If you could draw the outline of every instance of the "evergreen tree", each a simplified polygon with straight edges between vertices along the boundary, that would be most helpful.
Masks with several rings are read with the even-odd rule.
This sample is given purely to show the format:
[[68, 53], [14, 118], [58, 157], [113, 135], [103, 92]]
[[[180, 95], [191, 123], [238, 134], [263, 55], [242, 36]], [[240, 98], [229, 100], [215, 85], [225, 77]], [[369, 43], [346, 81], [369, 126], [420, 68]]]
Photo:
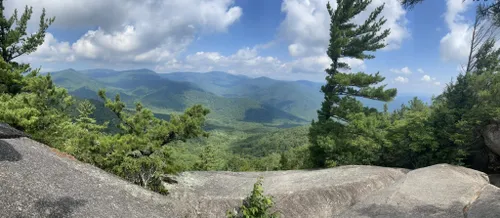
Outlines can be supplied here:
[[481, 130], [489, 123], [500, 117], [497, 111], [498, 106], [497, 88], [500, 83], [499, 77], [497, 73], [500, 65], [500, 49], [494, 49], [495, 43], [493, 39], [488, 39], [477, 51], [474, 58], [476, 59], [475, 66], [471, 72], [466, 72], [458, 76], [456, 81], [449, 84], [443, 93], [435, 99], [432, 106], [433, 110], [428, 124], [434, 129], [435, 140], [437, 143], [438, 147], [434, 149], [431, 163], [444, 163], [462, 164], [475, 169], [483, 171], [487, 170], [488, 166], [488, 150], [485, 145]]
[[[330, 30], [330, 41], [327, 54], [333, 62], [326, 71], [327, 75], [326, 79], [327, 83], [320, 89], [324, 94], [324, 100], [321, 108], [318, 112], [318, 122], [313, 121], [310, 131], [311, 151], [311, 156], [318, 166], [323, 167], [327, 165], [327, 160], [333, 161], [333, 165], [357, 162], [353, 159], [362, 159], [366, 162], [371, 162], [368, 157], [357, 156], [349, 150], [360, 150], [354, 147], [365, 146], [368, 155], [373, 155], [373, 150], [368, 148], [372, 142], [369, 132], [356, 128], [355, 119], [364, 119], [372, 114], [376, 114], [376, 110], [365, 107], [355, 98], [359, 97], [383, 101], [391, 101], [397, 93], [396, 89], [385, 89], [385, 85], [375, 86], [385, 79], [377, 73], [373, 75], [362, 72], [354, 73], [340, 72], [350, 70], [349, 65], [345, 62], [345, 58], [366, 59], [373, 59], [374, 55], [365, 52], [373, 52], [386, 46], [382, 41], [391, 33], [389, 29], [381, 31], [382, 25], [387, 21], [383, 18], [378, 18], [385, 5], [378, 6], [362, 24], [358, 25], [351, 22], [354, 17], [364, 11], [372, 0], [337, 0], [337, 7], [334, 11], [328, 2], [327, 7], [331, 19]], [[364, 120], [371, 124], [371, 128], [376, 128], [378, 124], [373, 123], [373, 118]], [[354, 135], [366, 137], [357, 141], [352, 141]], [[341, 153], [346, 154], [343, 158]], [[351, 148], [344, 146], [353, 146]]]
[[33, 11], [32, 7], [26, 6], [23, 13], [19, 19], [17, 8], [10, 18], [5, 17], [4, 9], [4, 0], [0, 0], [0, 42], [1, 56], [5, 61], [10, 63], [16, 58], [22, 55], [31, 53], [36, 51], [37, 47], [43, 44], [46, 31], [51, 24], [55, 21], [55, 17], [50, 18], [46, 18], [45, 8], [43, 10], [40, 19], [39, 28], [37, 32], [28, 36], [27, 32], [27, 23], [31, 18]]
[[0, 63], [0, 93], [18, 94], [22, 91], [22, 87], [26, 84], [26, 80], [23, 79], [23, 74], [29, 71], [29, 64], [19, 64], [13, 61], [17, 57], [34, 52], [39, 46], [43, 44], [44, 39], [47, 28], [54, 22], [55, 18], [46, 18], [45, 10], [44, 8], [40, 20], [39, 29], [36, 33], [28, 35], [27, 30], [27, 24], [31, 17], [33, 11], [31, 7], [26, 6], [23, 14], [19, 19], [17, 9], [9, 19], [5, 15], [4, 0], [0, 0], [0, 55], [5, 63]]
[[100, 90], [98, 94], [102, 98], [105, 103], [106, 107], [110, 108], [121, 120], [120, 125], [122, 132], [115, 135], [101, 138], [100, 144], [95, 151], [95, 164], [102, 168], [110, 171], [137, 184], [161, 193], [167, 193], [161, 182], [162, 177], [166, 174], [171, 173], [175, 173], [172, 162], [170, 158], [171, 150], [167, 145], [175, 141], [185, 141], [188, 139], [208, 135], [202, 128], [205, 118], [209, 111], [200, 105], [196, 105], [189, 108], [181, 115], [172, 115], [169, 121], [162, 120], [155, 117], [151, 110], [146, 109], [139, 103], [136, 104], [136, 108], [134, 113], [128, 113], [124, 110], [125, 104], [120, 100], [120, 96], [116, 95], [114, 100], [108, 99], [104, 90]]
[[478, 75], [483, 73], [484, 72], [491, 72], [498, 71], [500, 66], [500, 49], [496, 49], [494, 48], [495, 44], [495, 40], [493, 38], [489, 38], [480, 48], [474, 57], [476, 59], [475, 68], [474, 74]]
[[265, 196], [263, 187], [262, 182], [263, 184], [263, 177], [259, 177], [257, 181], [254, 185], [253, 189], [250, 196], [249, 196], [243, 201], [241, 206], [235, 211], [230, 210], [226, 211], [226, 217], [231, 218], [278, 218], [280, 213], [276, 212], [272, 213], [270, 211], [273, 206], [274, 206], [274, 202], [272, 196]]
[[211, 171], [219, 169], [220, 165], [220, 160], [218, 156], [217, 157], [217, 152], [215, 146], [211, 144], [210, 144], [206, 146], [205, 146], [202, 152], [199, 156], [199, 161], [194, 165], [195, 170], [206, 171]]
[[404, 105], [402, 107], [399, 111], [393, 114], [394, 118], [391, 123], [387, 128], [387, 137], [390, 142], [388, 146], [384, 147], [384, 152], [380, 153], [383, 157], [382, 165], [386, 166], [408, 168], [413, 169], [430, 165], [435, 164], [437, 160], [441, 160], [433, 155], [439, 147], [434, 136], [434, 130], [429, 122], [431, 111], [432, 110], [419, 99], [416, 97], [409, 102], [408, 106]]

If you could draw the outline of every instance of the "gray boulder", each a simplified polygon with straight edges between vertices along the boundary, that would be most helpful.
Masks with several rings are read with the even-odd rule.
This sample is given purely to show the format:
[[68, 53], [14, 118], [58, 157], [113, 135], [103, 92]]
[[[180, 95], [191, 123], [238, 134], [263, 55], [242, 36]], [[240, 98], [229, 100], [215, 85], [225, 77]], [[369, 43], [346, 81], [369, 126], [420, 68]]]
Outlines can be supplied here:
[[[322, 170], [300, 171], [248, 172], [243, 173], [227, 172], [186, 172], [177, 177], [178, 184], [167, 186], [171, 192], [170, 198], [180, 202], [193, 209], [201, 217], [220, 217], [228, 209], [238, 206], [241, 202], [251, 191], [257, 177], [264, 176], [263, 186], [266, 194], [273, 195], [276, 203], [275, 209], [285, 217], [331, 217], [336, 214], [347, 209], [356, 202], [360, 201], [375, 191], [388, 187], [396, 181], [404, 177], [407, 170], [368, 166], [346, 166]], [[187, 217], [195, 217], [195, 214], [186, 214]]]
[[497, 124], [489, 124], [483, 129], [482, 134], [485, 143], [491, 150], [493, 152], [498, 155], [500, 155], [500, 126]]
[[[488, 177], [483, 173], [466, 168], [447, 165], [437, 165], [412, 171], [401, 169], [367, 166], [346, 166], [320, 170], [261, 172], [186, 172], [172, 178], [178, 182], [167, 185], [170, 192], [168, 196], [159, 195], [127, 182], [90, 165], [79, 162], [70, 156], [21, 135], [9, 134], [0, 134], [0, 217], [224, 217], [226, 210], [236, 207], [250, 192], [258, 176], [264, 176], [264, 184], [265, 193], [274, 196], [276, 204], [274, 209], [282, 213], [282, 217], [465, 217], [497, 217], [500, 200], [499, 189], [489, 184]], [[0, 125], [0, 133], [16, 131], [5, 125]]]
[[0, 123], [0, 139], [16, 138], [23, 137], [28, 137], [27, 134], [23, 133], [23, 132], [13, 128], [7, 124], [3, 123]]
[[[490, 185], [487, 175], [478, 171], [473, 170], [462, 167], [453, 166], [445, 164], [440, 164], [411, 171], [402, 179], [398, 181], [390, 187], [374, 193], [369, 197], [359, 202], [338, 216], [339, 217], [348, 217], [352, 218], [359, 217], [376, 217], [378, 218], [401, 217], [486, 217], [484, 216], [474, 216], [478, 213], [468, 214], [468, 210], [483, 192], [492, 192], [492, 190], [485, 190], [485, 186], [491, 186], [494, 191], [499, 189]], [[500, 195], [497, 195], [496, 202], [500, 204]], [[496, 217], [500, 217], [499, 213]]]
[[477, 199], [469, 206], [467, 211], [464, 212], [468, 215], [465, 217], [469, 217], [493, 218], [500, 217], [500, 189], [495, 186], [491, 185], [486, 185], [479, 193]]

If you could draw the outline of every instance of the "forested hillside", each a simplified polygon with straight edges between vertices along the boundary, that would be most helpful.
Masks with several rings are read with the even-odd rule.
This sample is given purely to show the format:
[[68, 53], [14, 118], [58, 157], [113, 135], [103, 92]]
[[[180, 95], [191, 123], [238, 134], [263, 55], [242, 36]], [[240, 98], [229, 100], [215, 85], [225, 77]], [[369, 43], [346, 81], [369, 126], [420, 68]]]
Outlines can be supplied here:
[[[238, 121], [264, 123], [277, 125], [288, 124], [305, 124], [315, 117], [321, 103], [322, 97], [320, 90], [322, 84], [308, 81], [286, 81], [274, 80], [266, 77], [252, 78], [220, 72], [195, 73], [187, 72], [178, 73], [158, 74], [150, 70], [144, 69], [121, 71], [117, 71], [106, 69], [94, 69], [77, 71], [73, 69], [69, 69], [51, 73], [54, 83], [67, 89], [71, 95], [82, 98], [100, 100], [96, 93], [98, 89], [105, 88], [112, 96], [119, 94], [128, 107], [133, 107], [134, 103], [138, 101], [146, 105], [156, 113], [167, 114], [174, 112], [179, 112], [195, 104], [201, 104], [209, 108], [213, 112], [208, 116], [210, 124], [213, 120], [229, 122]], [[407, 104], [414, 96], [397, 96], [393, 101], [387, 102], [389, 111], [397, 110], [402, 104]], [[383, 110], [385, 102], [359, 98], [365, 105]], [[431, 103], [430, 97], [424, 97], [425, 102]]]
[[150, 70], [143, 69], [122, 71], [118, 71], [101, 69], [77, 71], [70, 69], [51, 73], [54, 83], [67, 89], [71, 95], [82, 98], [93, 99], [100, 100], [96, 93], [100, 89], [106, 89], [108, 93], [112, 96], [119, 94], [122, 100], [128, 108], [133, 108], [136, 102], [140, 102], [151, 109], [156, 113], [163, 114], [176, 113], [181, 112], [187, 108], [200, 103], [212, 111], [208, 116], [209, 123], [220, 121], [232, 123], [245, 122], [253, 122], [273, 124], [278, 125], [290, 123], [295, 123], [304, 124], [307, 120], [278, 108], [268, 102], [249, 96], [238, 96], [228, 97], [217, 95], [202, 89], [196, 84], [180, 81], [175, 81], [163, 78], [158, 74]]

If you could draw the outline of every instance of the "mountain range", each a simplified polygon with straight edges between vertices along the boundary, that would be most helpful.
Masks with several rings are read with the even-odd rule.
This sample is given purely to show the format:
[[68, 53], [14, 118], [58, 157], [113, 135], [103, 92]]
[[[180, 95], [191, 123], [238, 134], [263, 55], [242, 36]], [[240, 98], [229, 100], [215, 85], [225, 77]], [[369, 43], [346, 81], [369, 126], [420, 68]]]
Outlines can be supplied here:
[[[81, 70], [68, 69], [51, 73], [52, 79], [57, 85], [67, 88], [71, 94], [79, 98], [99, 100], [96, 92], [100, 89], [106, 89], [109, 98], [119, 93], [121, 98], [129, 108], [133, 108], [134, 103], [139, 101], [157, 113], [165, 114], [181, 112], [188, 107], [200, 103], [211, 110], [208, 118], [222, 123], [238, 121], [262, 123], [287, 124], [301, 124], [308, 123], [314, 119], [323, 99], [323, 95], [320, 91], [322, 84], [305, 80], [291, 81], [277, 80], [265, 77], [252, 78], [245, 76], [213, 71], [205, 73], [189, 72], [179, 72], [160, 74], [148, 69], [142, 69], [119, 71], [107, 69], [99, 69]], [[389, 109], [393, 110], [408, 102], [414, 96], [398, 96], [393, 102], [389, 103]], [[384, 103], [360, 98], [367, 105], [379, 109], [383, 108]], [[429, 103], [430, 97], [419, 97]]]

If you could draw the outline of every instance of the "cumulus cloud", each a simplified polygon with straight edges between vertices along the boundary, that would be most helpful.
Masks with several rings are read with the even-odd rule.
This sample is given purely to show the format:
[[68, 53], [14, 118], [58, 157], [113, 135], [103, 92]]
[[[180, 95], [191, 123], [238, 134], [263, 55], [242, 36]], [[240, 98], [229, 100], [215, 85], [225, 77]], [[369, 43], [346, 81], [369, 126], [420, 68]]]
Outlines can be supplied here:
[[468, 7], [473, 3], [473, 1], [451, 0], [447, 0], [447, 10], [444, 16], [445, 21], [449, 30], [449, 32], [441, 39], [440, 44], [440, 53], [443, 60], [448, 61], [459, 61], [461, 62], [466, 60], [468, 56], [469, 48], [472, 35], [472, 28], [470, 24], [466, 22], [466, 20], [462, 14], [467, 11]]
[[427, 83], [429, 83], [439, 86], [442, 84], [438, 81], [437, 82], [435, 77], [431, 77], [428, 75], [424, 75], [423, 77], [422, 75], [421, 81], [423, 81]]
[[421, 79], [422, 81], [426, 81], [427, 82], [431, 81], [431, 80], [430, 76], [426, 75], [424, 75]]
[[[180, 60], [174, 59], [159, 66], [155, 69], [159, 72], [186, 71], [197, 71], [201, 72], [214, 71], [224, 71], [236, 74], [244, 74], [253, 77], [264, 76], [289, 80], [305, 79], [319, 81], [323, 81], [326, 75], [325, 70], [329, 67], [332, 62], [327, 55], [305, 57], [286, 62], [284, 62], [275, 57], [269, 56], [262, 56], [258, 54], [258, 46], [251, 48], [247, 47], [239, 50], [231, 55], [225, 56], [217, 52], [197, 52], [193, 54], [187, 55], [185, 59]], [[366, 66], [362, 60], [345, 58], [341, 60], [351, 65], [352, 71], [357, 71], [364, 70]]]
[[409, 82], [409, 79], [405, 77], [399, 76], [395, 78], [394, 81], [398, 83], [402, 83], [404, 84]]
[[40, 46], [38, 48], [35, 52], [33, 52], [31, 56], [21, 56], [22, 60], [30, 62], [35, 58], [44, 62], [53, 62], [64, 61], [71, 62], [75, 60], [75, 56], [73, 55], [71, 47], [68, 42], [61, 42], [56, 39], [51, 33], [46, 33], [44, 40], [44, 43]]
[[[288, 49], [290, 55], [295, 57], [302, 56], [317, 56], [325, 53], [328, 45], [329, 35], [329, 30], [330, 18], [326, 6], [328, 0], [284, 0], [281, 9], [286, 15], [285, 19], [282, 23], [280, 29], [281, 35], [290, 42]], [[388, 20], [382, 28], [391, 28], [391, 33], [387, 39], [389, 46], [385, 49], [392, 49], [399, 48], [403, 39], [410, 35], [406, 26], [407, 21], [405, 17], [406, 12], [401, 6], [398, 0], [374, 0], [367, 8], [367, 10], [354, 18], [354, 22], [361, 23], [366, 19], [371, 11], [385, 2], [385, 7], [382, 15]], [[337, 7], [336, 2], [332, 0], [331, 4], [334, 9]]]
[[408, 75], [413, 73], [412, 72], [408, 67], [404, 67], [400, 69], [390, 69], [391, 72], [398, 74], [404, 74]]
[[288, 66], [276, 58], [269, 56], [259, 56], [256, 48], [248, 48], [248, 47], [239, 50], [235, 53], [226, 57], [218, 52], [199, 52], [189, 55], [183, 60], [174, 59], [158, 66], [155, 70], [160, 72], [183, 71], [198, 71], [203, 72], [216, 70], [219, 71], [226, 71], [231, 73], [244, 74], [251, 76], [269, 76], [275, 74], [275, 72], [286, 72]]
[[[76, 58], [102, 61], [125, 62], [147, 62], [152, 63], [170, 60], [185, 49], [195, 38], [197, 33], [223, 32], [242, 16], [242, 8], [233, 5], [233, 0], [172, 0], [168, 1], [156, 0], [141, 1], [131, 0], [90, 0], [86, 1], [78, 0], [66, 0], [63, 5], [57, 0], [18, 0], [14, 1], [6, 1], [6, 7], [9, 12], [14, 8], [22, 8], [26, 5], [35, 5], [39, 9], [46, 8], [48, 16], [56, 16], [56, 21], [53, 26], [61, 28], [90, 28], [90, 30], [69, 46], [72, 53]], [[34, 17], [39, 16], [41, 10], [36, 10]], [[68, 48], [69, 42], [59, 42]], [[40, 51], [37, 55], [44, 55]], [[56, 55], [53, 49], [51, 54]], [[36, 18], [31, 20], [36, 23]]]
[[296, 59], [297, 60], [292, 61], [285, 66], [287, 66], [289, 71], [295, 73], [317, 74], [323, 74], [325, 73], [325, 69], [327, 69], [332, 62], [330, 58], [328, 56], [324, 55], [319, 55], [321, 56], [313, 56]]
[[418, 72], [423, 74], [424, 73], [425, 73], [423, 69], [419, 68], [417, 70]]
[[[282, 61], [275, 57], [259, 55], [259, 50], [271, 46], [274, 42], [258, 45], [252, 48], [243, 48], [230, 55], [224, 55], [218, 52], [202, 51], [184, 56], [186, 49], [201, 34], [227, 31], [229, 27], [239, 20], [243, 13], [242, 8], [233, 5], [234, 0], [148, 0], [144, 1], [130, 0], [66, 0], [63, 5], [59, 0], [15, 0], [5, 2], [7, 11], [11, 11], [15, 8], [21, 9], [26, 5], [35, 5], [31, 28], [35, 27], [42, 8], [46, 8], [48, 16], [56, 16], [55, 28], [67, 31], [89, 29], [72, 42], [58, 40], [51, 33], [47, 34], [44, 44], [33, 54], [21, 58], [32, 63], [36, 60], [43, 63], [60, 61], [83, 63], [91, 63], [95, 66], [110, 67], [110, 66], [131, 67], [142, 66], [154, 68], [157, 72], [186, 71], [202, 71], [218, 70], [255, 76], [269, 76], [285, 78], [300, 78], [324, 80], [325, 70], [331, 64], [331, 60], [325, 55], [329, 38], [328, 32], [330, 20], [326, 8], [327, 0], [283, 0], [282, 9], [286, 16], [280, 27], [280, 38], [284, 37], [288, 44], [288, 53], [295, 58], [289, 61]], [[406, 26], [405, 12], [396, 0], [374, 0], [367, 10], [369, 11], [385, 2], [386, 6], [382, 14], [388, 20], [383, 28], [391, 28], [391, 34], [387, 40], [390, 50], [399, 47], [403, 39], [409, 36]], [[362, 60], [347, 58], [342, 60], [350, 65], [353, 71], [362, 71], [367, 68]], [[369, 13], [365, 13], [355, 18], [355, 22], [361, 22]], [[336, 3], [332, 1], [334, 8]]]

